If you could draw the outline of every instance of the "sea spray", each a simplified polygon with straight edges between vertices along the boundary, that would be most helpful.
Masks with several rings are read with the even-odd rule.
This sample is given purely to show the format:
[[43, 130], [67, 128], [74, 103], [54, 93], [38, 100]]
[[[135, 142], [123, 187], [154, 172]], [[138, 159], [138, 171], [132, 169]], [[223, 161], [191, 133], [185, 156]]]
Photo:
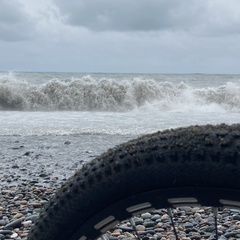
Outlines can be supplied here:
[[72, 78], [67, 81], [63, 81], [57, 78], [49, 80], [47, 82], [37, 85], [5, 75], [1, 75], [0, 80], [0, 110], [7, 110], [36, 111], [105, 111], [122, 112], [131, 111], [135, 109], [143, 109], [150, 108], [156, 111], [190, 111], [194, 110], [205, 111], [211, 109], [218, 111], [229, 111], [240, 112], [240, 85], [237, 83], [226, 83], [217, 87], [208, 87], [200, 88], [191, 86], [183, 82], [178, 83], [174, 83], [167, 81], [158, 81], [151, 79], [145, 79], [135, 78], [127, 80], [119, 80], [106, 78], [98, 79], [88, 76], [80, 78]]

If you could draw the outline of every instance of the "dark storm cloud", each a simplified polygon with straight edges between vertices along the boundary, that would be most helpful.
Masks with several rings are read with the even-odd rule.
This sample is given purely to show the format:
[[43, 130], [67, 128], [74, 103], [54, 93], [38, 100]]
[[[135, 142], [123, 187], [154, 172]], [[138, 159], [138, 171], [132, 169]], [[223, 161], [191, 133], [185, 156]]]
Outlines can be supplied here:
[[7, 41], [20, 41], [25, 40], [30, 38], [33, 33], [33, 25], [28, 15], [24, 12], [23, 5], [22, 5], [18, 2], [14, 0], [0, 0], [0, 40]]
[[54, 1], [62, 13], [66, 18], [66, 23], [83, 27], [96, 31], [153, 31], [169, 29], [176, 29], [180, 28], [186, 30], [190, 28], [203, 17], [200, 13], [204, 12], [205, 6], [204, 1], [194, 0], [114, 0], [73, 0], [69, 1], [61, 0], [54, 0]]

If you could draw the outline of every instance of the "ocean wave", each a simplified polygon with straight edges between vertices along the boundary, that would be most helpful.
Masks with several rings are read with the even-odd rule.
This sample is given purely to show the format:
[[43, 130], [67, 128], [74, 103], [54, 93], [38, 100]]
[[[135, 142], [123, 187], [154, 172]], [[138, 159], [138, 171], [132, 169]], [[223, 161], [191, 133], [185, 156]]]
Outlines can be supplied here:
[[38, 111], [129, 111], [137, 109], [144, 110], [152, 109], [155, 111], [228, 111], [240, 112], [240, 85], [236, 83], [227, 83], [219, 87], [205, 88], [194, 88], [184, 83], [174, 84], [170, 82], [158, 82], [154, 80], [144, 80], [137, 78], [130, 80], [124, 80], [104, 79], [98, 80], [94, 79], [89, 76], [72, 79], [69, 81], [61, 81], [57, 79], [53, 79], [42, 85], [36, 85], [20, 80], [0, 77], [0, 110], [7, 110]]

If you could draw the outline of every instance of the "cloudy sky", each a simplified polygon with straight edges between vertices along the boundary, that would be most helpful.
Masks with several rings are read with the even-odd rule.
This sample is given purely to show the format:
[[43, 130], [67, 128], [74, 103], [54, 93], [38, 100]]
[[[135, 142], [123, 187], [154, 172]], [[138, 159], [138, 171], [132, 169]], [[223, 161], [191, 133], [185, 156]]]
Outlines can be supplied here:
[[0, 71], [62, 71], [95, 72], [171, 73], [240, 73], [240, 0], [234, 0], [100, 0], [0, 0]]

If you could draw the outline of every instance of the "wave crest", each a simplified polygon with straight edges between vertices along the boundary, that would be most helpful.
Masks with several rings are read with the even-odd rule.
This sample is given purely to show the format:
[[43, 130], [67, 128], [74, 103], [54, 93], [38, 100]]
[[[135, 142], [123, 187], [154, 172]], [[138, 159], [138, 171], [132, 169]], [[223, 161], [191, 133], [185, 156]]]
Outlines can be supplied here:
[[194, 111], [198, 110], [202, 111], [206, 110], [213, 111], [217, 110], [230, 111], [240, 111], [240, 94], [239, 96], [240, 86], [236, 83], [228, 83], [216, 88], [203, 88], [199, 89], [193, 88], [184, 83], [176, 84], [169, 82], [159, 82], [152, 80], [144, 80], [138, 79], [117, 81], [113, 79], [106, 79], [96, 80], [88, 76], [77, 79], [73, 79], [68, 82], [61, 81], [54, 79], [42, 85], [33, 85], [27, 82], [21, 81], [15, 79], [3, 78], [0, 79], [0, 109], [20, 110], [29, 111], [57, 111], [61, 110], [74, 111], [129, 111], [137, 108], [146, 110], [149, 107], [159, 111]]

